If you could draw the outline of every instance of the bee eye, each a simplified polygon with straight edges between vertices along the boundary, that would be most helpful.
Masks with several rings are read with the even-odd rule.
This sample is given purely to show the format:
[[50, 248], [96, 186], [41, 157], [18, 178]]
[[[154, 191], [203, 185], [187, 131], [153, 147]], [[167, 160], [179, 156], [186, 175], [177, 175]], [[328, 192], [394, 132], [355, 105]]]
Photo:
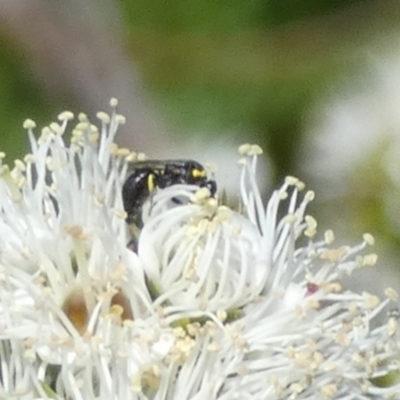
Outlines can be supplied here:
[[185, 162], [184, 167], [185, 170], [190, 171], [197, 169], [202, 170], [204, 170], [204, 167], [199, 163], [193, 160], [189, 160]]

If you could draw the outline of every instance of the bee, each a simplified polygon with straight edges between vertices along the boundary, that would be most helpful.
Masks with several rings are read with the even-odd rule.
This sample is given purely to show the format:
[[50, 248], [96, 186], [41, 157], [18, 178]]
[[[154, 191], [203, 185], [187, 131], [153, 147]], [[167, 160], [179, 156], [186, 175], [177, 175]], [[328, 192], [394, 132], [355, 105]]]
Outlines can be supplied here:
[[136, 231], [133, 236], [137, 236], [143, 226], [142, 215], [142, 211], [143, 205], [153, 192], [158, 188], [162, 189], [177, 184], [183, 184], [196, 185], [200, 187], [206, 187], [209, 189], [211, 196], [215, 195], [217, 188], [216, 182], [208, 178], [205, 169], [198, 161], [184, 159], [182, 160], [150, 160], [138, 161], [133, 164], [133, 172], [127, 179], [124, 184], [122, 190], [122, 195], [124, 208], [127, 214], [127, 223]]

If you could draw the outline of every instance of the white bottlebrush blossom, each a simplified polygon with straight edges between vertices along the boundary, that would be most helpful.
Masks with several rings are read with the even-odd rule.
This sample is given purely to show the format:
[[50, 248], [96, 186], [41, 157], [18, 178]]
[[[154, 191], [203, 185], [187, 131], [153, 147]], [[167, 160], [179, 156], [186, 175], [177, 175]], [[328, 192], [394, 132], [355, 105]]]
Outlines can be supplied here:
[[140, 155], [118, 148], [113, 142], [118, 125], [125, 120], [114, 111], [111, 117], [99, 112], [101, 133], [81, 114], [69, 146], [63, 136], [72, 114], [64, 113], [35, 139], [32, 121], [26, 121], [32, 152], [11, 171], [4, 164], [1, 168], [0, 189], [0, 399], [107, 399], [130, 400], [333, 399], [350, 400], [396, 398], [400, 385], [386, 385], [376, 380], [399, 371], [399, 336], [397, 322], [397, 292], [389, 288], [383, 301], [371, 294], [351, 292], [342, 287], [341, 278], [359, 267], [376, 264], [376, 254], [363, 254], [364, 248], [374, 242], [368, 234], [360, 245], [335, 247], [333, 233], [329, 231], [316, 242], [316, 221], [306, 214], [306, 207], [313, 197], [312, 191], [301, 195], [304, 185], [296, 178], [288, 178], [264, 206], [256, 184], [257, 146], [244, 145], [240, 149], [240, 211], [234, 210], [211, 197], [207, 189], [179, 184], [156, 192], [144, 209], [144, 225], [139, 237], [137, 253], [129, 249], [130, 230], [125, 221], [121, 189], [133, 163]]

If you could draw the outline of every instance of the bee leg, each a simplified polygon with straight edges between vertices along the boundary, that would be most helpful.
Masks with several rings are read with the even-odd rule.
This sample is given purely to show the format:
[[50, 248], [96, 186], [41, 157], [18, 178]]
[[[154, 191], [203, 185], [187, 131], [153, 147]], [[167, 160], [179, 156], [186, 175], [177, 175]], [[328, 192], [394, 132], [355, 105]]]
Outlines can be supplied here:
[[138, 240], [137, 238], [133, 238], [128, 242], [127, 247], [127, 248], [137, 254], [138, 250]]
[[203, 186], [204, 187], [206, 187], [210, 192], [211, 197], [214, 197], [216, 193], [217, 189], [217, 185], [215, 180], [207, 180]]
[[127, 247], [129, 249], [136, 253], [138, 252], [138, 243], [141, 229], [140, 231], [140, 229], [137, 224], [131, 222], [129, 225], [129, 229], [131, 234], [131, 240], [128, 242]]
[[178, 198], [175, 197], [171, 199], [173, 203], [178, 205], [182, 205], [184, 203]]

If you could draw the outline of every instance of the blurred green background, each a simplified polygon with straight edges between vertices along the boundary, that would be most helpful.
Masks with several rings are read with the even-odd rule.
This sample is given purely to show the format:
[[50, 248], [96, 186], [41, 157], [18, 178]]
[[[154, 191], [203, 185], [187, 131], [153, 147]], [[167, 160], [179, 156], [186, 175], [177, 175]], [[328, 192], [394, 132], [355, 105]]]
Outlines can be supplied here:
[[[302, 119], [313, 105], [343, 74], [355, 74], [363, 65], [362, 48], [380, 35], [384, 36], [393, 29], [397, 29], [400, 18], [400, 11], [397, 2], [350, 0], [257, 0], [217, 1], [197, 0], [168, 2], [160, 0], [126, 0], [113, 4], [121, 11], [118, 30], [123, 30], [122, 38], [127, 54], [137, 65], [142, 83], [155, 102], [157, 109], [182, 131], [216, 132], [242, 127], [255, 135], [264, 148], [270, 149], [276, 180], [295, 172], [297, 159], [296, 154], [303, 132]], [[21, 37], [16, 38], [14, 30], [3, 23], [0, 32], [0, 90], [2, 97], [0, 112], [3, 125], [2, 134], [2, 146], [12, 157], [23, 153], [20, 132], [21, 121], [29, 115], [42, 123], [63, 108], [79, 110], [86, 105], [70, 89], [63, 87], [49, 89], [31, 65], [41, 63], [40, 57], [32, 61], [32, 52]], [[85, 13], [97, 14], [106, 21], [92, 21], [93, 25], [106, 24], [107, 15], [100, 15], [105, 2], [83, 1]], [[79, 29], [81, 9], [76, 9], [74, 18], [74, 2], [68, 2], [72, 8], [72, 19]], [[49, 2], [41, 2], [46, 8], [56, 8]], [[66, 47], [65, 52], [66, 64], [71, 57]], [[55, 9], [56, 19], [62, 10]], [[38, 24], [42, 21], [27, 21]]]
[[[312, 156], [304, 151], [304, 143], [311, 138], [307, 122], [318, 114], [319, 107], [331, 95], [351, 86], [356, 89], [369, 87], [368, 60], [371, 52], [379, 56], [384, 51], [397, 52], [392, 40], [400, 32], [400, 7], [398, 1], [334, 0], [240, 0], [234, 1], [186, 0], [164, 1], [160, 0], [56, 2], [42, 0], [25, 10], [13, 8], [11, 1], [0, 14], [0, 86], [1, 150], [8, 152], [8, 161], [25, 154], [27, 141], [21, 127], [24, 119], [28, 117], [35, 119], [39, 126], [50, 122], [63, 108], [75, 111], [105, 109], [110, 96], [117, 96], [130, 121], [143, 117], [142, 137], [139, 131], [133, 145], [151, 150], [151, 141], [146, 148], [147, 126], [157, 140], [184, 142], [191, 135], [204, 135], [205, 139], [233, 135], [238, 142], [257, 142], [266, 150], [272, 177], [269, 188], [274, 186], [286, 175], [296, 175], [311, 181], [317, 193], [324, 187], [305, 172]], [[378, 147], [349, 172], [347, 189], [339, 196], [326, 196], [316, 202], [313, 211], [326, 229], [332, 225], [350, 236], [366, 231], [378, 233], [382, 247], [396, 256], [400, 238], [398, 230], [386, 221], [390, 218], [385, 207], [385, 188], [391, 187], [391, 197], [394, 192], [382, 162], [383, 148], [379, 140]], [[134, 112], [137, 103], [152, 112]], [[168, 139], [168, 131], [174, 131], [174, 139]], [[329, 187], [331, 177], [327, 175], [325, 183]]]

